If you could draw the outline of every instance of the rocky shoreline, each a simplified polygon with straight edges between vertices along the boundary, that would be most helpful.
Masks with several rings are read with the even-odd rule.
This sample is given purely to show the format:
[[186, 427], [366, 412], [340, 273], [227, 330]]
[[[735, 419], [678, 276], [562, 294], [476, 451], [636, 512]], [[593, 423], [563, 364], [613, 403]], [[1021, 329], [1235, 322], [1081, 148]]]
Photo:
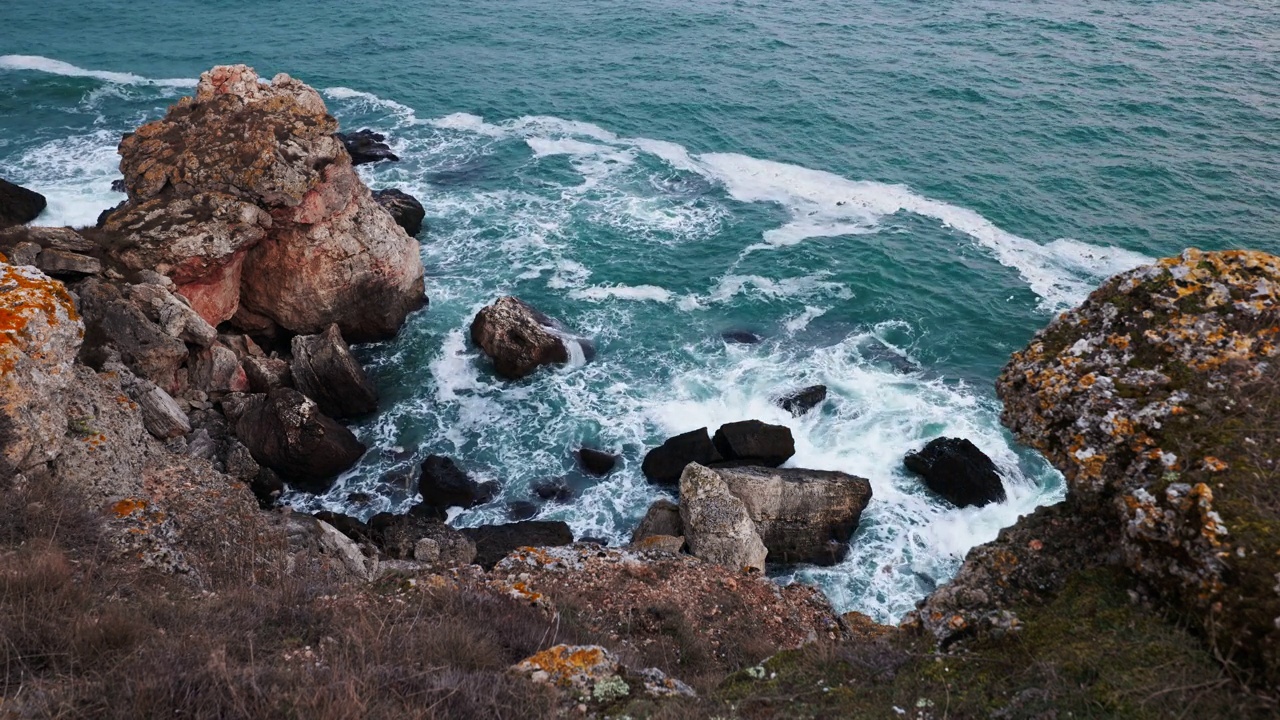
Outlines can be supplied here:
[[[428, 301], [416, 235], [424, 218], [421, 205], [400, 191], [371, 192], [352, 169], [358, 163], [397, 160], [381, 136], [366, 131], [342, 135], [315, 90], [284, 74], [263, 83], [250, 67], [215, 67], [161, 119], [142, 126], [119, 145], [126, 202], [104, 213], [93, 229], [25, 226], [44, 206], [36, 193], [0, 182], [0, 492], [16, 503], [42, 487], [57, 487], [86, 503], [113, 547], [107, 565], [154, 573], [188, 592], [255, 583], [266, 570], [336, 588], [357, 603], [457, 595], [513, 603], [556, 627], [568, 617], [583, 643], [557, 643], [554, 632], [510, 668], [518, 692], [550, 692], [546, 715], [693, 717], [729, 712], [749, 716], [947, 715], [938, 704], [956, 698], [953, 716], [1046, 717], [1062, 705], [1137, 716], [1188, 701], [1266, 714], [1280, 689], [1280, 507], [1274, 460], [1280, 441], [1280, 259], [1262, 253], [1194, 251], [1110, 279], [1080, 307], [1057, 318], [1010, 361], [997, 382], [1006, 426], [1065, 473], [1068, 500], [1037, 511], [969, 553], [957, 577], [928, 596], [899, 627], [880, 626], [854, 613], [840, 617], [816, 589], [778, 585], [763, 575], [767, 564], [834, 564], [845, 557], [872, 490], [866, 479], [836, 472], [781, 467], [796, 451], [788, 428], [747, 420], [673, 437], [644, 457], [643, 474], [680, 497], [653, 505], [625, 549], [575, 538], [564, 523], [527, 521], [458, 531], [444, 522], [448, 508], [485, 503], [494, 492], [444, 457], [431, 455], [420, 466], [420, 503], [404, 515], [301, 515], [276, 507], [284, 486], [321, 493], [368, 450], [341, 422], [377, 411], [378, 395], [348, 344], [391, 338]], [[593, 344], [515, 297], [502, 297], [478, 313], [469, 331], [500, 377], [517, 380], [545, 365], [592, 359]], [[993, 464], [967, 440], [941, 437], [904, 460], [928, 488], [958, 507], [1003, 501], [1005, 491]], [[1157, 693], [1143, 702], [1100, 690], [1099, 676], [1124, 689], [1149, 681], [1148, 644], [1213, 682]], [[1096, 633], [1098, 618], [1120, 614], [1125, 648], [1080, 649], [1060, 624]], [[47, 715], [58, 683], [44, 677], [50, 689], [36, 699], [0, 697], [0, 717]], [[1028, 654], [1049, 665], [1043, 676], [988, 675], [982, 665]], [[799, 416], [824, 402], [827, 388], [814, 385], [778, 397], [780, 407]], [[585, 472], [606, 476], [617, 459], [591, 447], [576, 453]], [[280, 551], [242, 565], [228, 548], [247, 542]], [[543, 499], [563, 498], [569, 489], [552, 484], [536, 489]], [[19, 559], [25, 535], [0, 555]], [[1079, 665], [1086, 680], [1054, 680]]]

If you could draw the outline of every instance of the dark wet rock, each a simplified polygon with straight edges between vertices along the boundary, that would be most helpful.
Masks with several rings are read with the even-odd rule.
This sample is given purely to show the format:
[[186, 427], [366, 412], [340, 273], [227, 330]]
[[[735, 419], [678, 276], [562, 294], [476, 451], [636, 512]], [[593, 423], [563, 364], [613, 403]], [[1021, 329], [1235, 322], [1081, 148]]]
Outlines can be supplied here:
[[250, 489], [258, 501], [259, 505], [266, 510], [275, 507], [285, 489], [284, 483], [277, 473], [269, 468], [260, 466], [259, 473], [250, 483]]
[[476, 528], [462, 529], [463, 533], [475, 542], [477, 550], [475, 562], [486, 569], [490, 569], [510, 553], [520, 547], [548, 547], [568, 545], [574, 541], [573, 535], [568, 525], [560, 521], [534, 521], [530, 520], [501, 525], [487, 525]]
[[795, 444], [790, 429], [784, 426], [767, 424], [757, 420], [749, 420], [722, 425], [716, 432], [713, 441], [716, 450], [726, 460], [746, 460], [758, 465], [773, 467], [781, 465], [795, 453]]
[[391, 214], [397, 223], [411, 236], [417, 236], [422, 229], [425, 216], [425, 210], [419, 201], [409, 194], [397, 189], [386, 189], [373, 192], [373, 199]]
[[248, 357], [242, 363], [251, 391], [255, 393], [266, 393], [275, 388], [282, 387], [293, 387], [292, 374], [289, 362], [281, 358], [266, 358]]
[[797, 417], [802, 416], [823, 403], [827, 399], [828, 389], [826, 385], [813, 385], [787, 394], [778, 400], [778, 405]]
[[376, 389], [359, 363], [351, 353], [336, 324], [332, 324], [323, 332], [316, 335], [300, 335], [292, 339], [292, 361], [290, 365], [294, 386], [319, 404], [323, 412], [333, 417], [341, 418], [354, 417], [370, 413], [377, 409], [378, 396]]
[[21, 225], [36, 219], [45, 208], [47, 203], [44, 196], [28, 189], [0, 179], [0, 229], [14, 225]]
[[531, 488], [536, 496], [543, 500], [564, 502], [571, 499], [575, 494], [565, 478], [548, 478], [533, 482]]
[[589, 448], [582, 448], [575, 454], [578, 462], [585, 472], [598, 477], [602, 477], [608, 475], [616, 465], [617, 457], [609, 453]]
[[742, 501], [768, 552], [768, 562], [781, 564], [804, 563], [832, 565], [843, 560], [849, 551], [849, 542], [872, 495], [870, 483], [866, 479], [834, 471], [748, 467], [714, 471], [726, 485], [729, 492]]
[[347, 494], [345, 502], [356, 505], [366, 505], [373, 501], [373, 495], [363, 492], [352, 492]]
[[117, 178], [111, 182], [110, 188], [113, 192], [122, 193], [127, 193], [124, 178]]
[[749, 331], [740, 330], [730, 330], [721, 334], [721, 338], [727, 343], [734, 344], [759, 344], [763, 339], [760, 335]]
[[266, 395], [245, 396], [230, 409], [228, 402], [223, 405], [234, 425], [236, 437], [248, 447], [256, 461], [270, 468], [291, 485], [307, 492], [319, 493], [327, 490], [337, 475], [348, 469], [360, 459], [366, 448], [349, 430], [322, 413], [316, 403], [295, 390], [281, 387]]
[[682, 537], [684, 533], [678, 504], [665, 499], [659, 499], [650, 506], [631, 536], [632, 543], [638, 543], [652, 536], [665, 536]]
[[642, 472], [650, 482], [663, 485], [676, 485], [686, 465], [694, 462], [705, 465], [724, 459], [716, 450], [706, 427], [669, 438], [660, 446], [647, 453], [642, 464]]
[[497, 374], [508, 379], [517, 379], [527, 376], [543, 365], [566, 363], [569, 359], [569, 352], [555, 322], [519, 299], [511, 296], [505, 296], [479, 311], [471, 326], [471, 338], [493, 361]]
[[419, 483], [419, 493], [423, 496], [422, 504], [432, 507], [441, 508], [455, 507], [469, 508], [490, 501], [495, 494], [497, 489], [493, 483], [479, 483], [473, 480], [448, 457], [430, 454], [421, 465], [421, 477]]
[[921, 451], [908, 454], [904, 460], [907, 469], [921, 476], [927, 487], [957, 507], [982, 506], [994, 502], [1002, 502], [1007, 498], [1000, 477], [993, 462], [969, 440], [958, 438], [937, 438], [929, 442]]
[[536, 516], [538, 512], [538, 508], [537, 504], [527, 501], [515, 501], [507, 504], [507, 518], [513, 521], [519, 521], [528, 520]]
[[907, 357], [883, 342], [875, 338], [868, 338], [862, 342], [859, 348], [860, 352], [865, 359], [875, 364], [885, 366], [897, 373], [908, 374], [918, 371], [920, 367]]
[[350, 156], [353, 165], [358, 165], [384, 161], [398, 161], [399, 157], [392, 152], [390, 146], [385, 143], [385, 136], [369, 129], [363, 129], [350, 133], [335, 133], [335, 137], [340, 140]]

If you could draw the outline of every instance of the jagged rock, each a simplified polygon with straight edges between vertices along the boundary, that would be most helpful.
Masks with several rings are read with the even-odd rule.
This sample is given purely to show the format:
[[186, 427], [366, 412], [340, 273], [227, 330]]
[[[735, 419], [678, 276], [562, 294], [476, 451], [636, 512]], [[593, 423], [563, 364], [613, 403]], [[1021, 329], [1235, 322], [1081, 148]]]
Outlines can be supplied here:
[[224, 402], [223, 407], [234, 426], [236, 437], [248, 447], [255, 461], [272, 469], [285, 481], [307, 492], [322, 492], [331, 486], [333, 479], [358, 461], [366, 449], [349, 430], [323, 414], [315, 403], [295, 390], [280, 387], [266, 395], [256, 395], [245, 397], [234, 403]]
[[43, 249], [53, 249], [76, 253], [90, 253], [97, 247], [96, 243], [84, 237], [71, 228], [63, 227], [21, 226], [0, 230], [0, 247], [16, 245], [21, 242], [31, 242]]
[[202, 348], [211, 346], [218, 336], [216, 329], [179, 296], [175, 296], [167, 287], [157, 283], [140, 283], [127, 286], [124, 290], [127, 296], [151, 321], [156, 323], [166, 334]]
[[350, 133], [338, 133], [334, 136], [340, 140], [351, 158], [351, 165], [358, 165], [383, 161], [398, 161], [399, 157], [392, 152], [390, 146], [385, 143], [385, 136], [369, 129], [363, 129]]
[[534, 521], [530, 520], [501, 525], [486, 525], [475, 528], [466, 528], [461, 531], [474, 541], [477, 549], [475, 562], [488, 570], [510, 553], [520, 547], [550, 547], [567, 545], [573, 543], [573, 533], [565, 522], [557, 521]]
[[215, 397], [232, 392], [246, 392], [250, 389], [248, 379], [234, 351], [218, 342], [191, 355], [189, 377], [191, 387]]
[[518, 379], [529, 375], [541, 365], [566, 363], [570, 358], [564, 340], [558, 332], [555, 322], [515, 297], [505, 296], [479, 311], [471, 326], [471, 339], [493, 360], [496, 373], [508, 379]]
[[716, 449], [706, 428], [699, 429], [669, 438], [660, 446], [648, 452], [642, 463], [642, 472], [650, 482], [665, 485], [677, 484], [686, 466], [691, 463], [707, 465], [723, 459]]
[[602, 451], [583, 447], [576, 453], [576, 457], [583, 470], [589, 474], [600, 477], [608, 475], [616, 465], [617, 457], [611, 454]]
[[712, 470], [725, 484], [729, 492], [741, 500], [768, 552], [769, 561], [773, 563], [807, 563], [831, 565], [843, 560], [849, 549], [849, 542], [872, 495], [870, 483], [865, 479], [839, 472], [801, 469], [775, 469], [760, 467]]
[[726, 343], [733, 344], [757, 344], [762, 341], [762, 337], [752, 332], [743, 330], [731, 330], [722, 333], [721, 337]]
[[285, 489], [284, 483], [277, 473], [267, 467], [260, 466], [259, 473], [250, 483], [250, 488], [262, 508], [267, 509], [274, 508]]
[[232, 350], [242, 363], [249, 358], [265, 358], [266, 354], [256, 342], [249, 335], [237, 334], [220, 334], [217, 339], [222, 345]]
[[154, 436], [163, 440], [188, 434], [193, 430], [186, 414], [173, 398], [165, 391], [149, 381], [138, 377], [120, 363], [109, 363], [103, 368], [115, 372], [120, 378], [121, 386], [132, 400], [139, 405], [144, 427]]
[[88, 278], [77, 285], [85, 327], [85, 341], [80, 357], [92, 366], [100, 367], [115, 354], [135, 374], [154, 383], [172, 395], [180, 394], [183, 389], [179, 370], [188, 357], [188, 349], [183, 341], [168, 334], [131, 301], [122, 296], [117, 286], [94, 278]]
[[36, 219], [45, 208], [47, 203], [45, 197], [28, 189], [0, 179], [0, 228], [16, 225], [21, 225]]
[[[356, 518], [347, 515], [325, 510], [314, 512], [313, 517], [327, 523], [357, 542], [373, 541], [373, 532], [369, 525]], [[389, 514], [379, 514], [394, 517]]]
[[0, 262], [0, 477], [9, 477], [28, 468], [48, 462], [58, 455], [61, 439], [68, 431], [68, 417], [65, 396], [70, 390], [72, 365], [80, 346], [83, 328], [72, 299], [64, 286], [29, 266], [15, 266]]
[[17, 244], [0, 249], [0, 252], [8, 256], [9, 263], [13, 265], [20, 265], [35, 266], [37, 262], [38, 257], [42, 250], [41, 246], [33, 242], [19, 242]]
[[665, 499], [659, 499], [650, 506], [631, 536], [632, 543], [638, 543], [652, 536], [670, 536], [683, 537], [684, 533], [679, 506], [675, 503]]
[[1191, 250], [1109, 279], [1080, 306], [1057, 317], [1021, 352], [1015, 353], [996, 383], [1004, 408], [1001, 418], [1019, 440], [1042, 452], [1067, 477], [1066, 509], [1076, 516], [1101, 519], [1119, 535], [1113, 546], [1124, 564], [1177, 615], [1202, 628], [1218, 657], [1226, 658], [1258, 687], [1280, 687], [1280, 589], [1280, 501], [1275, 489], [1274, 449], [1280, 445], [1280, 343], [1280, 257], [1253, 251], [1202, 252]]
[[755, 465], [774, 467], [781, 465], [795, 453], [795, 445], [790, 429], [784, 426], [766, 424], [757, 420], [749, 420], [722, 425], [713, 436], [713, 443], [717, 451], [727, 461], [747, 461]]
[[313, 519], [320, 529], [319, 546], [322, 552], [337, 558], [354, 577], [366, 581], [373, 580], [377, 575], [377, 569], [378, 563], [376, 558], [366, 557], [357, 544], [351, 539], [326, 522]]
[[247, 483], [252, 483], [259, 475], [262, 468], [253, 458], [251, 453], [245, 445], [233, 438], [229, 438], [226, 443], [226, 448], [224, 452], [224, 472], [229, 476]]
[[40, 252], [36, 260], [37, 267], [50, 276], [61, 278], [76, 278], [91, 275], [96, 275], [102, 272], [101, 262], [95, 258], [68, 251], [46, 248]]
[[317, 402], [326, 414], [338, 418], [353, 417], [370, 413], [377, 409], [378, 392], [343, 340], [337, 325], [332, 323], [322, 334], [294, 337], [292, 341], [293, 360], [290, 365], [294, 386]]
[[[440, 568], [464, 566], [470, 564], [476, 556], [476, 545], [470, 538], [437, 518], [413, 513], [402, 515], [381, 513], [370, 519], [369, 528], [373, 541], [389, 556], [396, 559], [415, 559]], [[425, 539], [431, 542], [434, 559], [420, 557], [419, 549]]]
[[247, 357], [242, 363], [251, 391], [255, 393], [266, 393], [276, 387], [293, 387], [292, 374], [289, 361], [279, 358], [269, 358]]
[[374, 200], [351, 166], [350, 157], [333, 133], [338, 129], [317, 92], [283, 73], [266, 85], [251, 68], [239, 65], [217, 67], [202, 75], [194, 98], [183, 98], [161, 119], [145, 125], [121, 141], [121, 168], [129, 201], [106, 218], [103, 228], [110, 254], [128, 267], [155, 269], [173, 278], [178, 290], [211, 325], [233, 318], [243, 329], [256, 332], [277, 326], [294, 333], [315, 333], [336, 322], [349, 342], [393, 337], [408, 313], [424, 305], [423, 273], [417, 245]]
[[564, 478], [548, 478], [533, 482], [531, 488], [536, 496], [543, 500], [564, 502], [572, 498], [574, 493], [572, 489]]
[[436, 455], [429, 455], [422, 464], [419, 491], [423, 498], [422, 505], [438, 508], [458, 507], [469, 508], [489, 501], [496, 492], [496, 487], [491, 483], [478, 483], [470, 478], [466, 472], [457, 467], [453, 460], [447, 457]]
[[788, 394], [778, 400], [778, 405], [796, 417], [802, 416], [823, 403], [827, 397], [828, 389], [826, 385], [813, 385]]
[[680, 514], [685, 537], [692, 554], [708, 562], [737, 569], [751, 568], [764, 571], [767, 550], [742, 500], [733, 495], [719, 473], [694, 462], [685, 468], [680, 480]]
[[373, 197], [377, 203], [387, 210], [399, 225], [411, 236], [415, 236], [421, 231], [425, 214], [425, 210], [419, 201], [411, 195], [397, 189], [384, 189], [373, 193]]
[[903, 462], [909, 470], [921, 476], [930, 489], [957, 507], [983, 506], [993, 502], [1003, 502], [1007, 497], [999, 475], [993, 462], [969, 440], [957, 438], [936, 438], [928, 443], [922, 450], [908, 454]]

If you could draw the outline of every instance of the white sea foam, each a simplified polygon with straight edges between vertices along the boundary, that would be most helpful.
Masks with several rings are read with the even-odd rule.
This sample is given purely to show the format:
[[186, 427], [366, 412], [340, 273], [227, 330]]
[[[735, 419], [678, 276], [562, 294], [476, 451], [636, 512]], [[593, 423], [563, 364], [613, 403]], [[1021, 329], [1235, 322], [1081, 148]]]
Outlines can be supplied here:
[[7, 177], [45, 195], [48, 204], [45, 210], [33, 223], [38, 225], [75, 227], [93, 225], [101, 212], [124, 199], [124, 195], [111, 190], [111, 182], [120, 176], [118, 168], [119, 158], [116, 149], [120, 134], [107, 130], [100, 130], [89, 134], [56, 139], [29, 149], [2, 169]]
[[595, 286], [573, 291], [570, 295], [571, 298], [598, 301], [613, 299], [640, 301], [652, 301], [662, 303], [672, 302], [673, 294], [664, 288], [652, 285], [631, 286], [621, 285], [610, 285], [608, 286]]
[[334, 100], [343, 100], [356, 101], [370, 108], [379, 108], [392, 114], [405, 124], [411, 124], [419, 122], [413, 109], [395, 101], [382, 98], [374, 94], [340, 86], [327, 88], [322, 91], [325, 97]]
[[177, 88], [194, 88], [198, 80], [189, 78], [152, 79], [130, 73], [87, 69], [61, 61], [41, 56], [19, 55], [2, 55], [0, 59], [0, 69], [37, 71], [63, 76], [93, 78], [113, 83], [133, 85], [146, 85]]

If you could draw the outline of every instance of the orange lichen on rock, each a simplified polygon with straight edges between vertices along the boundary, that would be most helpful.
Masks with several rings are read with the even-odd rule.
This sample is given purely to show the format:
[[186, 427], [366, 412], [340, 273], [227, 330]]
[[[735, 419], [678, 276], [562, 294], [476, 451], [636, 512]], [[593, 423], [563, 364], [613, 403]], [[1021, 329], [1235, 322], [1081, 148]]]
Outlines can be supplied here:
[[114, 503], [111, 507], [112, 512], [119, 518], [124, 518], [148, 507], [148, 504], [146, 500], [135, 498], [125, 498]]

